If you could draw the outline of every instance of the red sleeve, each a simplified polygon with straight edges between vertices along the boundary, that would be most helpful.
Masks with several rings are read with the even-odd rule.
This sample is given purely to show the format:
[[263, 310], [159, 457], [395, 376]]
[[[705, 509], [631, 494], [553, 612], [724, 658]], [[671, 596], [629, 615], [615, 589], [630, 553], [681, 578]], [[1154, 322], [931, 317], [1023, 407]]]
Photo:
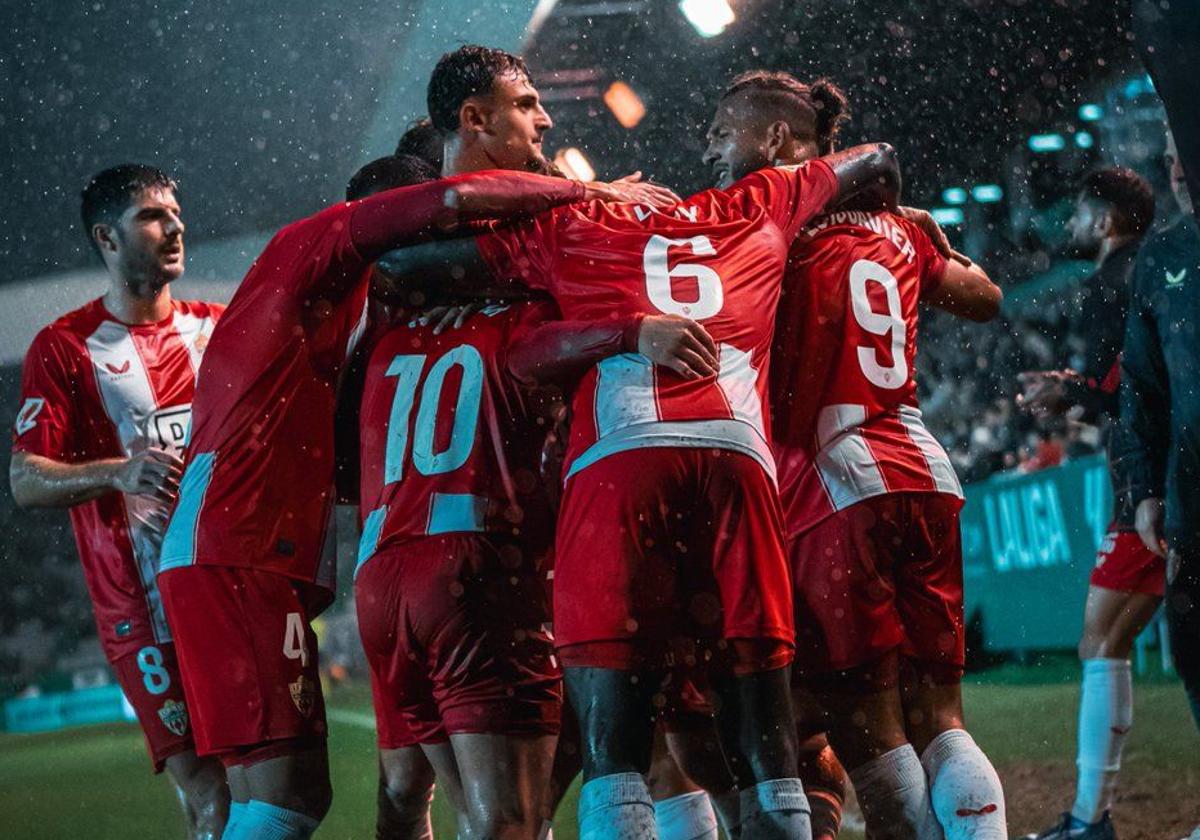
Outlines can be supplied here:
[[[441, 223], [480, 218], [506, 218], [516, 215], [541, 213], [556, 206], [583, 200], [586, 190], [582, 183], [566, 179], [525, 173], [489, 170], [386, 191], [352, 203], [351, 231], [354, 248], [372, 262], [388, 251], [409, 244], [439, 228]], [[447, 206], [448, 195], [453, 195], [456, 202], [454, 210]]]
[[26, 452], [60, 461], [68, 459], [74, 434], [77, 401], [73, 385], [78, 373], [78, 360], [68, 344], [49, 327], [38, 334], [26, 355], [23, 369], [20, 402], [12, 431], [12, 452]]
[[556, 213], [552, 211], [515, 224], [495, 225], [488, 231], [476, 237], [476, 244], [480, 254], [494, 278], [503, 281], [517, 281], [534, 289], [550, 289], [554, 275], [555, 233]]
[[729, 193], [765, 209], [790, 242], [811, 219], [822, 213], [839, 192], [837, 178], [832, 168], [822, 160], [814, 159], [800, 165], [766, 168], [751, 173], [729, 188]]
[[601, 322], [560, 321], [556, 306], [549, 310], [542, 310], [538, 319], [523, 319], [519, 331], [515, 331], [509, 343], [507, 362], [509, 372], [526, 387], [554, 384], [571, 384], [603, 359], [623, 353], [637, 352], [638, 335], [644, 315], [640, 314]]
[[915, 250], [920, 279], [920, 296], [924, 298], [938, 287], [942, 280], [947, 266], [947, 260], [936, 248], [930, 238], [917, 225], [904, 221], [904, 228]]

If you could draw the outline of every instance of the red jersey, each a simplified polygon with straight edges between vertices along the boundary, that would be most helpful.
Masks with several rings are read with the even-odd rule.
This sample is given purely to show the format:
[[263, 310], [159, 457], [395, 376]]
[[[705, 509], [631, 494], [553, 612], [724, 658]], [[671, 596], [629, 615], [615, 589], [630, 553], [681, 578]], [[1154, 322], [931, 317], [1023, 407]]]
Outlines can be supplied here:
[[553, 522], [539, 475], [539, 460], [547, 429], [527, 388], [520, 384], [508, 364], [508, 349], [539, 324], [558, 317], [557, 307], [547, 302], [529, 302], [505, 306], [492, 306], [471, 317], [462, 327], [434, 335], [432, 327], [396, 326], [383, 335], [373, 349], [366, 371], [360, 418], [361, 501], [362, 531], [358, 565], [365, 563], [375, 552], [409, 539], [456, 532], [483, 532], [520, 538], [531, 559], [543, 555], [553, 543]]
[[334, 417], [337, 387], [348, 358], [365, 327], [370, 264], [356, 249], [351, 235], [353, 202], [334, 206], [284, 228], [272, 239], [242, 282], [210, 343], [196, 392], [186, 470], [163, 549], [161, 570], [193, 564], [251, 567], [310, 582], [331, 590], [336, 586], [333, 531]]
[[702, 323], [720, 347], [720, 372], [717, 377], [691, 381], [634, 353], [608, 357], [589, 371], [576, 390], [564, 479], [609, 454], [644, 447], [715, 447], [742, 452], [754, 458], [774, 476], [766, 419], [766, 374], [780, 284], [792, 239], [838, 192], [833, 170], [819, 159], [800, 166], [759, 170], [725, 190], [707, 190], [665, 210], [596, 202], [567, 206], [541, 215], [522, 225], [497, 229], [477, 239], [481, 253], [496, 275], [550, 291], [568, 321], [601, 321], [639, 314], [677, 313]]
[[961, 488], [945, 451], [924, 426], [918, 406], [914, 374], [919, 300], [941, 280], [947, 263], [919, 227], [889, 212], [842, 211], [819, 218], [801, 234], [793, 250], [779, 310], [771, 388], [774, 439], [787, 536], [794, 537], [836, 511], [876, 495], [900, 492], [939, 492], [962, 497]]
[[[38, 334], [25, 357], [20, 408], [14, 425], [12, 449], [72, 464], [133, 455], [153, 446], [182, 455], [197, 373], [212, 330], [225, 307], [215, 303], [173, 301], [171, 315], [156, 324], [127, 325], [113, 318], [99, 298], [51, 323]], [[161, 512], [161, 503], [151, 497], [113, 492], [70, 508], [70, 516], [100, 637], [107, 656], [113, 660], [151, 644], [168, 642], [171, 638], [155, 581], [162, 540], [162, 531], [151, 524], [151, 517]]]

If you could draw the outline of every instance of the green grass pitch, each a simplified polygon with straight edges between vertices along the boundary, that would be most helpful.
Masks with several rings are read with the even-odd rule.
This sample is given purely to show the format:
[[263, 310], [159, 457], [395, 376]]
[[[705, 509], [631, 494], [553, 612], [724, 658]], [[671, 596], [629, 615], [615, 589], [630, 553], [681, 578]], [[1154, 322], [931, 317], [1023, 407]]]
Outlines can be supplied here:
[[[181, 836], [177, 805], [165, 780], [151, 776], [138, 731], [134, 725], [107, 725], [39, 735], [0, 735], [0, 835], [11, 838], [165, 838]], [[1052, 681], [1028, 684], [1028, 678], [1011, 671], [968, 682], [966, 693], [968, 724], [1005, 779], [1010, 827], [1017, 832], [1039, 827], [1068, 805], [1073, 769], [1077, 685], [1067, 672]], [[1157, 680], [1135, 685], [1135, 726], [1126, 750], [1123, 793], [1116, 809], [1122, 840], [1178, 838], [1200, 822], [1200, 739], [1190, 719], [1180, 685]], [[321, 838], [361, 838], [371, 836], [377, 782], [368, 693], [360, 687], [335, 691], [330, 698], [331, 760], [335, 793], [333, 809], [317, 835]], [[573, 790], [557, 816], [554, 836], [560, 840], [575, 839], [575, 794]], [[435, 827], [438, 837], [454, 837], [449, 810], [435, 802]], [[1141, 816], [1156, 814], [1149, 826]]]

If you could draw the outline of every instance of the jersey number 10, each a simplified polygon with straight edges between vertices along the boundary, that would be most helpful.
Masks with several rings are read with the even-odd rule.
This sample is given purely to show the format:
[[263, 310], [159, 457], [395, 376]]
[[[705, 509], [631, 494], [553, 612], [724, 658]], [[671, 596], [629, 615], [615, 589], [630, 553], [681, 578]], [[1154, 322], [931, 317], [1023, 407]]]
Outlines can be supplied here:
[[[388, 422], [384, 475], [384, 486], [401, 480], [410, 443], [410, 419], [415, 407], [416, 417], [412, 433], [411, 450], [412, 464], [420, 474], [427, 476], [450, 472], [462, 466], [468, 458], [475, 442], [483, 388], [483, 362], [477, 348], [465, 343], [450, 350], [435, 361], [421, 384], [421, 375], [428, 357], [424, 355], [396, 355], [388, 366], [386, 375], [398, 379]], [[453, 366], [459, 366], [462, 372], [449, 445], [440, 452], [434, 452], [437, 412], [447, 375]]]

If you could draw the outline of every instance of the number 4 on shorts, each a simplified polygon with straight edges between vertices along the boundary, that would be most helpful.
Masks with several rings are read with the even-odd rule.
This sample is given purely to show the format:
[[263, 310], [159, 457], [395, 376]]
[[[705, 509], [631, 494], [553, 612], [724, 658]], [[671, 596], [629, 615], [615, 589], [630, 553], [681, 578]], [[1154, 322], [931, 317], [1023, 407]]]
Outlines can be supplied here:
[[303, 667], [307, 667], [308, 657], [305, 641], [304, 625], [300, 612], [289, 612], [286, 617], [285, 637], [282, 651], [287, 659], [300, 659]]

